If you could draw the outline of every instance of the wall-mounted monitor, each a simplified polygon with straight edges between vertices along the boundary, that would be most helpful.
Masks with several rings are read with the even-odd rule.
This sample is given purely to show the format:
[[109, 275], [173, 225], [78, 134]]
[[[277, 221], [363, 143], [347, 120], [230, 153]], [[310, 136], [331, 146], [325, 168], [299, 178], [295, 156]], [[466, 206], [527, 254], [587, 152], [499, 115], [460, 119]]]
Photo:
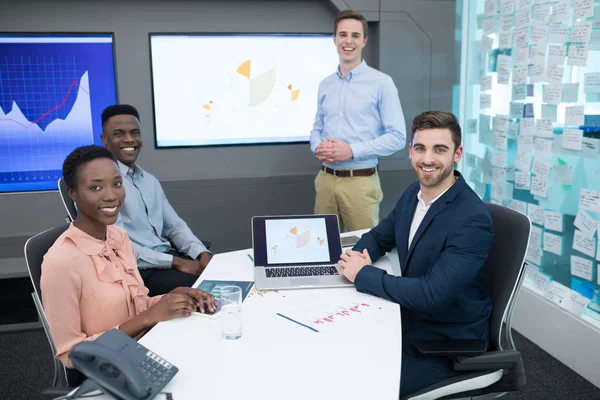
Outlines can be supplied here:
[[113, 34], [0, 34], [0, 193], [51, 190], [57, 190], [57, 182], [62, 173], [62, 164], [67, 155], [78, 146], [101, 143], [101, 113], [104, 107], [117, 102], [113, 44]]
[[336, 71], [339, 62], [332, 36], [323, 34], [150, 34], [153, 99], [154, 107], [155, 143], [157, 148], [203, 146], [307, 142], [315, 119], [318, 87], [322, 79]]

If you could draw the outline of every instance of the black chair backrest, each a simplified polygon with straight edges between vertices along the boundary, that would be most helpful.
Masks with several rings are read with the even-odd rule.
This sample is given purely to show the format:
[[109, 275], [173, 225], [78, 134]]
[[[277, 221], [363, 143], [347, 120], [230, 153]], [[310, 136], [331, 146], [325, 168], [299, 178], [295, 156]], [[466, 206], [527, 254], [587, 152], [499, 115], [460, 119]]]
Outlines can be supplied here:
[[64, 181], [63, 177], [61, 177], [58, 182], [58, 186], [60, 195], [64, 206], [71, 221], [74, 221], [77, 216], [77, 210], [75, 204], [68, 194], [66, 183]]
[[41, 267], [44, 256], [57, 239], [69, 226], [69, 224], [63, 224], [63, 225], [47, 230], [36, 235], [27, 240], [24, 251], [27, 266], [34, 288], [40, 299], [42, 299], [40, 286], [41, 272]]
[[492, 218], [494, 229], [494, 236], [485, 267], [486, 273], [485, 282], [493, 303], [493, 308], [490, 323], [490, 331], [492, 350], [502, 349], [501, 342], [502, 325], [509, 307], [516, 295], [524, 267], [524, 263], [530, 237], [531, 223], [528, 217], [514, 210], [498, 205], [485, 203]]

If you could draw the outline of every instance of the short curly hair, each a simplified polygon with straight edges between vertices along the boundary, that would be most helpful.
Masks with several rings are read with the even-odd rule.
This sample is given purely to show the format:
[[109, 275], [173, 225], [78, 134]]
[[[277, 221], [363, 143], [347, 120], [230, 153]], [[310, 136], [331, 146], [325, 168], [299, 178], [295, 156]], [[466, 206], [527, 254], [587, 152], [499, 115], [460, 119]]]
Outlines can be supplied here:
[[93, 145], [79, 147], [72, 151], [66, 158], [63, 163], [62, 171], [64, 180], [67, 187], [73, 189], [75, 188], [77, 180], [77, 173], [83, 166], [93, 160], [103, 158], [113, 160], [116, 164], [116, 159], [112, 152], [110, 152], [107, 148]]

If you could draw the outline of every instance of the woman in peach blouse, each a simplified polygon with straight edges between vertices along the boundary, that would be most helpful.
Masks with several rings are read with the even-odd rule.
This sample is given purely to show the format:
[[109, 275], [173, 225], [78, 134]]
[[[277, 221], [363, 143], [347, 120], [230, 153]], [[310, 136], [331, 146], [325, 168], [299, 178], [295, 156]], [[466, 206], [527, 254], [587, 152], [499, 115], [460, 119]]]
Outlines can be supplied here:
[[113, 155], [106, 148], [97, 146], [85, 146], [76, 149], [67, 157], [63, 165], [63, 176], [70, 195], [77, 205], [78, 214], [76, 219], [47, 252], [42, 263], [41, 288], [43, 304], [57, 351], [56, 357], [66, 366], [73, 368], [67, 354], [75, 345], [84, 340], [94, 340], [105, 331], [116, 328], [136, 339], [157, 323], [177, 317], [188, 316], [197, 309], [205, 313], [205, 305], [211, 313], [217, 307], [213, 296], [200, 290], [180, 287], [162, 296], [149, 297], [137, 267], [132, 243], [124, 230], [114, 225], [125, 196], [122, 180]]

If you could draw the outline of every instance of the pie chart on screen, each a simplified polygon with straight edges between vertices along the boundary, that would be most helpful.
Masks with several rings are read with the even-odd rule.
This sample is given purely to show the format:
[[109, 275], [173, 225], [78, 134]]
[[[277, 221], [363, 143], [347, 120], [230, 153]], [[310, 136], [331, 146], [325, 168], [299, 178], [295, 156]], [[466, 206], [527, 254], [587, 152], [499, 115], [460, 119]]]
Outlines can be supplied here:
[[293, 228], [289, 230], [286, 236], [288, 244], [294, 248], [300, 248], [304, 247], [309, 243], [311, 236], [310, 230], [303, 230], [297, 227], [293, 227]]
[[243, 76], [249, 80], [249, 89], [248, 106], [252, 107], [263, 103], [271, 94], [275, 85], [277, 75], [275, 69], [269, 62], [258, 60], [246, 60], [238, 67], [236, 72]]

